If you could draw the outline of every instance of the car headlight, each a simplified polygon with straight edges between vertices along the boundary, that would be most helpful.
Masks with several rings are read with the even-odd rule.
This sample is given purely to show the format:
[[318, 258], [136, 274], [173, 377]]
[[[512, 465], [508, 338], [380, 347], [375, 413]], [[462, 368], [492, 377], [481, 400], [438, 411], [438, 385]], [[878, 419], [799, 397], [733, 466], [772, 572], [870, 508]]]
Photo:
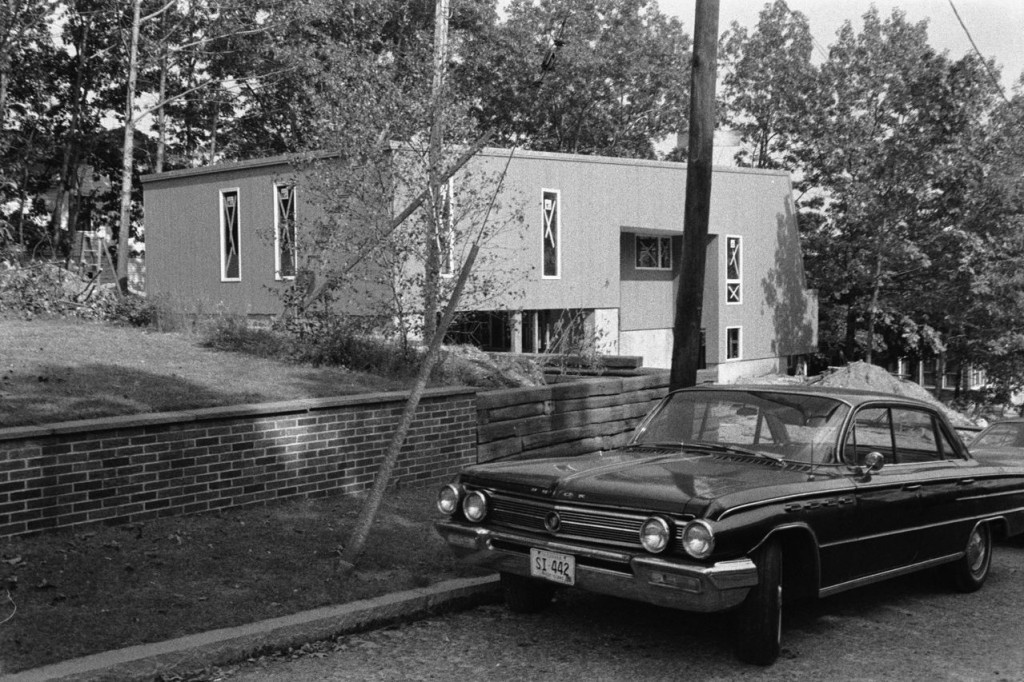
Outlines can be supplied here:
[[447, 515], [452, 515], [457, 511], [461, 496], [461, 489], [454, 484], [448, 484], [441, 489], [438, 493], [437, 500], [437, 507], [439, 511]]
[[477, 491], [473, 491], [466, 495], [463, 501], [462, 506], [465, 517], [472, 522], [479, 522], [483, 520], [487, 513], [487, 497], [483, 492]]
[[695, 520], [687, 524], [683, 531], [682, 540], [683, 547], [688, 554], [693, 557], [699, 559], [707, 558], [713, 551], [715, 542], [714, 533], [710, 525], [706, 521], [700, 520]]
[[671, 539], [671, 530], [667, 521], [659, 517], [651, 517], [645, 521], [640, 530], [640, 540], [642, 545], [648, 552], [655, 553], [659, 553], [665, 550]]

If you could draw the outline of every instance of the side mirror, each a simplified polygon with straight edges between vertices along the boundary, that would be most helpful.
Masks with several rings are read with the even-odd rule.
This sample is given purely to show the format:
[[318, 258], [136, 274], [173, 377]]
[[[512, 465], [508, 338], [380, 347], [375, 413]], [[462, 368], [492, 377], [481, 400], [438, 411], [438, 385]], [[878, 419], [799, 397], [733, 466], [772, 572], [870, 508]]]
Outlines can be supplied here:
[[884, 455], [877, 451], [872, 451], [866, 455], [864, 460], [865, 470], [868, 473], [878, 472], [883, 466], [885, 461]]
[[865, 481], [870, 479], [871, 474], [881, 470], [885, 462], [885, 458], [883, 454], [877, 451], [872, 451], [865, 456], [863, 465], [860, 469], [859, 473]]

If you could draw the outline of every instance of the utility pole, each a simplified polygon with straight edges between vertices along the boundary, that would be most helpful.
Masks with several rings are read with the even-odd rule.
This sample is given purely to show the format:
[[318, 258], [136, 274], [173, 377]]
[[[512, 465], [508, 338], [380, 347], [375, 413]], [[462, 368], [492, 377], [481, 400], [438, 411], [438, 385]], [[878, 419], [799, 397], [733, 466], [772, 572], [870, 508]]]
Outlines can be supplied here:
[[715, 96], [719, 9], [719, 0], [697, 0], [691, 78], [691, 103], [690, 107], [683, 244], [675, 312], [673, 353], [669, 390], [695, 385], [700, 351], [700, 329], [702, 320], [704, 283], [712, 176], [713, 139], [715, 123]]
[[441, 252], [442, 230], [446, 229], [444, 214], [446, 180], [442, 180], [441, 155], [444, 132], [443, 118], [449, 18], [449, 0], [436, 0], [435, 9], [434, 55], [432, 88], [431, 125], [428, 155], [428, 213], [425, 249], [425, 270], [423, 300], [423, 338], [426, 342], [432, 337], [437, 325], [437, 314], [439, 306], [439, 284], [441, 268]]

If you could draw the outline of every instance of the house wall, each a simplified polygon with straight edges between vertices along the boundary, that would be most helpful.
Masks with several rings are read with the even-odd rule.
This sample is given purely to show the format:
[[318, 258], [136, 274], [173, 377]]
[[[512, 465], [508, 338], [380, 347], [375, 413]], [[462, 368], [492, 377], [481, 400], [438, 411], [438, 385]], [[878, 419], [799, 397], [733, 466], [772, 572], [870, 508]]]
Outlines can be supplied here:
[[[229, 167], [178, 171], [148, 177], [144, 187], [147, 257], [146, 295], [166, 298], [180, 312], [206, 314], [220, 311], [264, 315], [279, 310], [281, 299], [274, 293], [283, 286], [275, 277], [274, 243], [275, 181], [287, 178], [291, 172], [290, 167], [279, 160], [271, 163], [257, 162], [234, 164]], [[220, 191], [235, 188], [239, 190], [239, 209], [241, 280], [236, 282], [221, 282]]]
[[[456, 203], [481, 185], [496, 186], [501, 177], [501, 197], [487, 224], [494, 233], [487, 241], [477, 271], [494, 276], [485, 302], [467, 302], [466, 310], [600, 310], [607, 322], [609, 311], [618, 311], [616, 344], [619, 353], [642, 356], [647, 367], [668, 367], [671, 363], [671, 340], [677, 283], [671, 272], [635, 268], [635, 235], [670, 237], [674, 264], [681, 257], [686, 167], [678, 163], [517, 151], [485, 149], [454, 178]], [[777, 367], [787, 356], [814, 352], [817, 338], [817, 302], [815, 292], [806, 290], [790, 180], [784, 172], [716, 167], [713, 177], [702, 325], [705, 330], [708, 367], [726, 367], [726, 375], [746, 375], [767, 366]], [[145, 178], [147, 212], [148, 292], [181, 304], [258, 315], [275, 314], [280, 308], [274, 276], [274, 181], [290, 176], [291, 168], [283, 158], [170, 173]], [[242, 282], [220, 282], [219, 190], [238, 187], [241, 201]], [[558, 190], [560, 205], [560, 271], [557, 278], [542, 277], [543, 190]], [[742, 303], [726, 303], [726, 240], [731, 234], [742, 238]], [[741, 357], [726, 358], [726, 327], [741, 328]], [[297, 198], [300, 223], [316, 209], [306, 203], [300, 178]], [[412, 191], [401, 187], [395, 206], [404, 206]], [[352, 296], [350, 301], [370, 301], [371, 296]], [[456, 244], [456, 252], [464, 252], [466, 244]]]

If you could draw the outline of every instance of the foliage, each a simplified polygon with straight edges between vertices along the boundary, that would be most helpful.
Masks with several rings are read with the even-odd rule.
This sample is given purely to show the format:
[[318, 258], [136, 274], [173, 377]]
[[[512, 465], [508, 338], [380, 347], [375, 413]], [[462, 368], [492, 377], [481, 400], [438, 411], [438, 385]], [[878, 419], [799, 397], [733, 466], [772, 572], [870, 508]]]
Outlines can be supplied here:
[[763, 168], [792, 168], [796, 161], [793, 157], [793, 144], [800, 136], [808, 109], [817, 100], [812, 96], [816, 71], [811, 63], [813, 41], [807, 19], [802, 13], [789, 10], [785, 0], [776, 0], [761, 11], [757, 25], [752, 33], [734, 21], [722, 38], [719, 73], [722, 81], [723, 119], [727, 126], [740, 134], [743, 147], [737, 159], [741, 165]]
[[156, 325], [162, 310], [156, 303], [136, 294], [126, 294], [108, 298], [104, 317], [108, 321], [138, 327], [150, 327]]
[[102, 319], [106, 316], [107, 305], [103, 294], [93, 295], [93, 288], [73, 274], [57, 266], [44, 262], [37, 262], [24, 267], [0, 268], [0, 316], [30, 319], [40, 316], [69, 317], [94, 320]]
[[471, 93], [477, 102], [475, 114], [481, 128], [497, 130], [502, 145], [524, 144], [531, 149], [642, 158], [655, 158], [654, 141], [685, 131], [689, 98], [687, 77], [690, 41], [678, 20], [663, 15], [652, 0], [547, 0], [537, 3], [526, 0], [513, 0], [506, 9], [508, 20], [493, 27], [484, 40], [473, 46], [474, 59], [466, 60], [456, 72], [461, 89]]

